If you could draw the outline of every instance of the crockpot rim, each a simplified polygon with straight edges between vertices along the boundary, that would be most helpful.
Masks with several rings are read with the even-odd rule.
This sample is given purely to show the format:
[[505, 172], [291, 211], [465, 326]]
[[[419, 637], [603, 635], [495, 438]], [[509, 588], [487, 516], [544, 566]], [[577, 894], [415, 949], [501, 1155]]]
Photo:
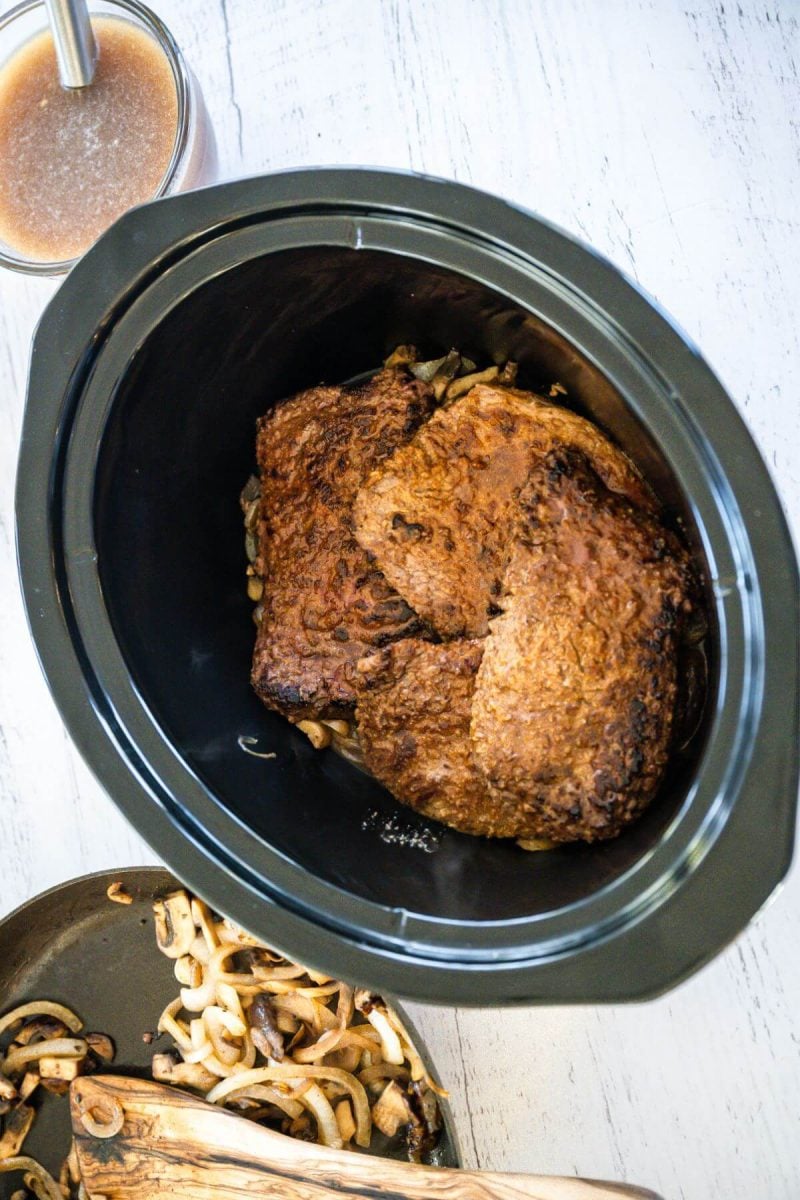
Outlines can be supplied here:
[[[95, 278], [99, 271], [103, 283], [109, 284], [93, 295], [81, 284], [80, 277], [89, 263], [81, 263], [46, 311], [36, 335], [32, 359], [32, 382], [36, 372], [59, 367], [62, 386], [66, 370], [70, 377], [61, 394], [69, 391], [82, 367], [86, 367], [87, 327], [92, 334], [103, 326], [97, 317], [92, 325], [91, 309], [106, 315], [106, 330], [119, 316], [120, 309], [146, 290], [148, 272], [154, 280], [163, 268], [166, 256], [177, 262], [188, 256], [194, 246], [208, 244], [223, 233], [223, 213], [235, 208], [240, 225], [246, 223], [246, 214], [256, 220], [267, 211], [285, 207], [292, 196], [294, 207], [298, 208], [297, 195], [306, 195], [305, 208], [320, 203], [320, 189], [324, 193], [325, 203], [353, 205], [353, 192], [365, 193], [354, 202], [373, 214], [382, 205], [383, 213], [392, 212], [396, 220], [412, 214], [417, 219], [425, 219], [425, 213], [436, 215], [437, 206], [444, 223], [453, 228], [452, 211], [462, 206], [469, 211], [471, 223], [475, 225], [474, 212], [480, 211], [479, 226], [503, 228], [502, 216], [507, 217], [514, 233], [514, 223], [535, 221], [537, 232], [562, 247], [566, 260], [584, 255], [587, 250], [569, 236], [501, 201], [458, 185], [392, 173], [389, 177], [392, 193], [403, 192], [404, 207], [395, 200], [389, 205], [378, 195], [386, 187], [387, 172], [343, 170], [295, 172], [227, 185], [146, 206], [145, 211], [172, 208], [169, 213], [146, 216], [144, 224], [146, 236], [142, 239], [142, 210], [127, 215], [104, 236], [87, 258], [94, 258]], [[25, 549], [31, 538], [31, 505], [36, 487], [31, 483], [30, 460], [47, 452], [46, 434], [37, 438], [31, 415], [29, 401], [20, 470], [18, 497], [18, 529], [21, 569], [29, 617], [46, 674], [68, 724], [101, 778], [113, 780], [116, 801], [129, 816], [136, 803], [122, 801], [129, 789], [123, 785], [132, 783], [131, 767], [122, 765], [110, 744], [109, 733], [104, 734], [107, 744], [87, 746], [92, 736], [87, 732], [86, 719], [89, 711], [89, 725], [95, 728], [101, 719], [95, 704], [87, 697], [77, 704], [74, 696], [65, 695], [65, 681], [53, 660], [58, 641], [62, 650], [67, 649], [63, 637], [54, 636], [53, 629], [57, 626], [60, 633], [67, 633], [63, 623], [64, 613], [52, 588], [38, 589], [33, 578], [34, 566], [30, 549], [26, 559]], [[404, 994], [433, 999], [459, 999], [466, 1003], [490, 999], [496, 1003], [497, 972], [507, 976], [502, 988], [507, 988], [510, 975], [524, 976], [553, 964], [545, 957], [517, 957], [503, 963], [488, 950], [482, 962], [469, 962], [469, 957], [457, 957], [461, 948], [445, 946], [444, 951], [452, 951], [451, 961], [415, 954], [412, 946], [400, 951], [381, 945], [370, 950], [359, 940], [364, 931], [332, 934], [325, 929], [324, 938], [332, 938], [330, 949], [342, 962], [342, 936], [355, 956], [352, 974], [357, 975], [365, 952], [368, 956], [377, 951], [382, 961], [388, 962], [396, 952]], [[593, 251], [589, 251], [594, 268], [600, 272], [605, 290], [614, 285], [624, 301], [644, 309], [636, 318], [663, 321], [663, 316], [618, 272]], [[770, 878], [764, 877], [741, 898], [740, 909], [748, 909], [743, 921], [740, 913], [735, 922], [739, 928], [766, 897], [785, 872], [791, 852], [791, 830], [794, 808], [793, 802], [788, 814], [787, 845], [781, 862], [774, 861]], [[677, 340], [680, 351], [689, 352], [691, 365], [703, 375], [706, 386], [717, 393], [716, 399], [730, 405], [725, 393], [693, 347], [672, 322], [666, 322], [670, 337]], [[469, 994], [457, 985], [455, 998], [451, 987], [445, 995], [442, 988], [425, 983], [419, 974], [438, 967], [454, 968], [470, 975]], [[778, 512], [777, 532], [789, 569], [787, 580], [789, 588], [793, 587], [796, 610], [797, 582], [788, 534], [776, 499], [768, 487], [764, 503]], [[150, 821], [146, 831], [140, 814], [137, 824], [147, 837], [162, 850], [164, 827], [170, 824], [163, 807], [151, 805], [148, 814]], [[209, 863], [207, 855], [195, 845], [193, 854], [182, 853], [179, 858], [187, 860], [183, 873], [192, 887], [200, 881], [198, 873], [202, 865], [208, 873]], [[129, 251], [133, 240], [134, 253], [130, 255], [131, 267], [127, 272], [129, 286], [124, 290], [114, 286], [114, 259], [123, 245]], [[764, 468], [737, 414], [739, 441], [743, 436], [751, 461], [755, 460], [765, 481], [769, 482]], [[521, 985], [518, 978], [505, 999], [525, 999], [537, 992], [531, 983]], [[42, 626], [37, 620], [36, 605], [41, 607], [43, 594], [48, 591], [52, 593], [49, 597], [50, 624]], [[532, 918], [515, 918], [508, 921], [475, 923], [477, 928], [530, 924]], [[662, 977], [677, 978], [686, 965], [673, 962], [663, 964]], [[214, 889], [219, 897], [223, 874], [232, 879], [229, 863], [216, 862], [216, 870], [220, 882]], [[41, 506], [37, 514], [40, 522], [34, 529], [40, 545], [49, 532], [41, 522]], [[629, 980], [616, 998], [624, 998], [636, 994], [636, 985]], [[628, 935], [637, 927], [641, 912], [630, 912]], [[784, 766], [784, 778], [796, 777], [796, 754], [794, 762]], [[485, 968], [486, 976], [478, 991], [485, 994], [476, 996], [477, 975]], [[209, 221], [208, 202], [210, 198], [218, 219]], [[207, 878], [199, 888], [214, 899]], [[652, 981], [646, 988], [651, 992], [661, 990], [661, 983]], [[75, 331], [67, 328], [76, 318], [75, 303], [80, 310]], [[314, 923], [312, 937], [323, 937], [323, 930]], [[177, 847], [171, 852], [170, 863], [177, 869]], [[520, 228], [518, 238], [532, 234], [529, 223], [526, 229]], [[709, 955], [719, 949], [718, 937], [709, 949]], [[602, 942], [613, 942], [615, 935], [608, 931]], [[183, 228], [184, 236], [176, 240], [175, 227]], [[107, 281], [103, 275], [103, 257], [109, 270]], [[198, 237], [185, 237], [186, 228], [191, 228]], [[237, 887], [252, 890], [252, 886], [241, 880]], [[195, 207], [203, 218], [199, 222], [192, 216]], [[667, 906], [667, 896], [661, 896], [661, 910]], [[139, 246], [129, 234], [135, 231], [139, 236]], [[51, 399], [58, 396], [58, 388], [51, 388]], [[413, 981], [408, 976], [413, 962], [415, 973]], [[74, 653], [74, 647], [66, 634], [70, 653]], [[192, 833], [184, 827], [184, 837], [191, 839]], [[335, 200], [342, 195], [349, 195], [349, 201]], [[153, 241], [158, 243], [158, 250], [154, 258]], [[118, 316], [108, 319], [109, 308]], [[188, 850], [188, 842], [181, 845], [181, 852]], [[361, 234], [355, 227], [352, 235], [360, 238]], [[56, 349], [62, 357], [52, 361]], [[373, 902], [359, 900], [360, 904], [369, 905]], [[65, 337], [65, 344], [59, 345], [60, 337]], [[578, 995], [557, 998], [583, 998]], [[370, 194], [373, 208], [368, 207]], [[433, 924], [438, 919], [428, 918]], [[407, 923], [402, 927], [409, 932]]]

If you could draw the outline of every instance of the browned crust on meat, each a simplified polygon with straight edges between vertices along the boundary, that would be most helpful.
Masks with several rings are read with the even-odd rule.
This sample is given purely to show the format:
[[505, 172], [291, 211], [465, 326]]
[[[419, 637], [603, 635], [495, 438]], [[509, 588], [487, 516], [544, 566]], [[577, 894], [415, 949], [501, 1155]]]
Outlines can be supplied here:
[[472, 751], [487, 780], [492, 807], [499, 802], [516, 814], [504, 832], [510, 836], [592, 841], [617, 835], [653, 799], [667, 763], [676, 697], [676, 644], [679, 627], [690, 606], [688, 567], [680, 543], [654, 520], [605, 487], [583, 456], [568, 447], [550, 453], [520, 498], [523, 523], [508, 566], [499, 603], [503, 611], [493, 622], [476, 682], [471, 725]]
[[473, 690], [484, 642], [464, 640], [440, 645], [409, 638], [364, 658], [359, 666], [357, 721], [366, 767], [404, 803], [427, 816], [469, 833], [485, 833], [483, 808], [486, 797], [485, 782], [472, 757], [469, 730]]
[[556, 442], [581, 449], [608, 487], [646, 508], [652, 506], [652, 498], [627, 457], [588, 421], [527, 392], [491, 385], [477, 385], [466, 395], [432, 416], [410, 441], [374, 470], [356, 497], [354, 513], [356, 538], [375, 558], [386, 577], [416, 611], [444, 637], [483, 636], [498, 593], [518, 511], [517, 498], [531, 471]]
[[[258, 423], [258, 457], [262, 486], [256, 571], [264, 581], [263, 612], [253, 663], [253, 684], [265, 703], [292, 718], [356, 715], [366, 767], [403, 803], [462, 832], [483, 836], [593, 841], [615, 836], [651, 802], [663, 778], [671, 743], [677, 692], [677, 644], [695, 592], [686, 552], [657, 519], [655, 500], [625, 456], [591, 423], [534, 395], [505, 387], [482, 385], [436, 413], [431, 388], [392, 368], [360, 388], [318, 387], [285, 401]], [[434, 630], [450, 641], [433, 642]]]
[[264, 584], [261, 620], [253, 659], [252, 684], [264, 703], [290, 717], [347, 715], [354, 703], [353, 678], [356, 661], [369, 650], [423, 629], [417, 615], [392, 587], [353, 536], [352, 513], [355, 497], [365, 477], [413, 434], [434, 406], [431, 389], [399, 369], [385, 369], [361, 387], [314, 387], [279, 404], [257, 423], [257, 453], [261, 484], [257, 571]]

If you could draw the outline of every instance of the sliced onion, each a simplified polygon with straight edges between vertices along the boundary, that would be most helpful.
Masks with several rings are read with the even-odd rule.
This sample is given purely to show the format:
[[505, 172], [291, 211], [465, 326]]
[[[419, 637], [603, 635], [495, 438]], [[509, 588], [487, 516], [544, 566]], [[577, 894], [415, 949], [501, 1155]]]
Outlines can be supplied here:
[[209, 1005], [205, 1012], [213, 1012], [223, 1029], [226, 1035], [241, 1039], [246, 1035], [248, 1027], [243, 1018], [236, 1013], [218, 1005]]
[[191, 901], [191, 912], [195, 923], [200, 929], [209, 951], [213, 953], [219, 944], [216, 928], [207, 905], [194, 896]]
[[318, 1061], [337, 1048], [341, 1042], [346, 1032], [345, 1026], [341, 1026], [337, 1029], [328, 1030], [314, 1043], [310, 1046], [294, 1050], [293, 1055], [294, 1060], [299, 1063], [312, 1063]]
[[449, 1097], [449, 1092], [433, 1080], [427, 1071], [408, 1033], [397, 1014], [394, 1010], [387, 1006], [386, 1011], [387, 1018], [402, 1040], [406, 1055], [411, 1068], [411, 1077], [414, 1082], [424, 1081], [427, 1086], [437, 1095], [444, 1098]]
[[242, 1032], [236, 1036], [243, 1036], [247, 1026], [240, 998], [235, 988], [224, 982], [217, 982], [216, 998], [219, 1005], [228, 1015], [242, 1026]]
[[185, 1062], [191, 1064], [202, 1063], [209, 1055], [213, 1054], [213, 1047], [207, 1036], [202, 1018], [195, 1018], [190, 1023], [190, 1036], [193, 1047], [191, 1051], [183, 1051], [182, 1056]]
[[315, 971], [309, 968], [305, 968], [305, 972], [315, 985], [325, 985], [329, 983], [335, 984], [336, 990], [338, 990], [343, 986], [340, 982], [335, 980], [329, 974]]
[[228, 1031], [225, 1021], [226, 1014], [224, 1010], [215, 1005], [209, 1005], [204, 1009], [202, 1017], [208, 1037], [211, 1042], [215, 1056], [224, 1066], [231, 1067], [240, 1059], [240, 1048], [226, 1038]]
[[[253, 948], [260, 949], [272, 956], [273, 952], [260, 941], [240, 928], [231, 924], [228, 920], [224, 920], [215, 924], [215, 930], [218, 940], [223, 943], [229, 943], [239, 948]], [[275, 959], [280, 962], [280, 955]]]
[[26, 1181], [26, 1186], [31, 1186], [38, 1196], [51, 1200], [64, 1200], [56, 1180], [37, 1161], [27, 1156], [21, 1155], [0, 1161], [0, 1174], [15, 1171], [26, 1172], [31, 1178], [30, 1184]]
[[364, 1015], [380, 1036], [383, 1055], [387, 1062], [397, 1065], [402, 1065], [406, 1057], [397, 1032], [390, 1023], [386, 1013], [376, 1006], [372, 1006]]
[[227, 1066], [220, 1062], [212, 1052], [208, 1057], [202, 1060], [202, 1066], [211, 1074], [222, 1080], [227, 1079], [233, 1072], [233, 1068]]
[[77, 1015], [65, 1006], [55, 1002], [44, 1000], [38, 1000], [21, 1005], [11, 1010], [0, 1018], [0, 1036], [17, 1022], [33, 1016], [45, 1015], [60, 1019], [72, 1032], [77, 1033], [83, 1028], [83, 1023]]
[[252, 1069], [256, 1060], [256, 1048], [253, 1042], [249, 1029], [245, 1033], [243, 1041], [243, 1051], [238, 1066], [245, 1070]]
[[351, 1074], [340, 1069], [318, 1066], [287, 1065], [265, 1067], [242, 1072], [219, 1083], [207, 1094], [206, 1099], [211, 1103], [215, 1103], [241, 1088], [260, 1083], [282, 1081], [293, 1081], [297, 1079], [326, 1080], [340, 1084], [352, 1098], [357, 1129], [356, 1142], [363, 1147], [368, 1147], [370, 1140], [370, 1116], [368, 1099], [363, 1085]]
[[192, 988], [200, 986], [203, 976], [202, 965], [190, 955], [186, 954], [175, 961], [174, 973], [177, 980], [183, 987]]
[[207, 1039], [192, 1051], [182, 1051], [181, 1056], [186, 1064], [191, 1064], [204, 1063], [209, 1056], [213, 1055], [214, 1049], [210, 1041]]
[[252, 1087], [236, 1093], [234, 1099], [251, 1099], [272, 1104], [280, 1108], [290, 1117], [294, 1119], [300, 1116], [303, 1110], [302, 1104], [287, 1094], [280, 1091], [277, 1087], [273, 1088], [268, 1085], [253, 1085]]
[[183, 988], [180, 993], [181, 1007], [192, 1013], [202, 1013], [207, 1006], [214, 1003], [216, 996], [216, 983], [211, 979], [196, 989]]
[[82, 1038], [54, 1038], [44, 1040], [14, 1049], [9, 1052], [2, 1066], [3, 1073], [11, 1075], [22, 1069], [27, 1063], [36, 1061], [46, 1056], [73, 1059], [82, 1059], [88, 1052], [88, 1043]]
[[203, 965], [208, 965], [210, 958], [210, 954], [205, 940], [202, 934], [198, 934], [195, 938], [189, 950], [189, 956]]
[[193, 1047], [190, 1035], [181, 1022], [176, 1019], [176, 1015], [183, 1005], [180, 997], [168, 1004], [161, 1015], [158, 1024], [158, 1031], [170, 1034], [176, 1043], [182, 1051], [191, 1051]]
[[227, 960], [240, 951], [241, 948], [235, 944], [226, 943], [217, 946], [210, 954], [209, 965], [218, 976], [221, 973], [224, 965]]
[[338, 984], [321, 986], [305, 987], [298, 987], [290, 981], [278, 980], [262, 980], [262, 990], [277, 994], [289, 994], [307, 997], [316, 1000], [327, 999], [340, 990]]
[[346, 1027], [349, 1025], [353, 1017], [354, 1009], [354, 989], [348, 985], [344, 984], [340, 984], [336, 1015], [339, 1023]]
[[324, 1145], [334, 1149], [343, 1149], [343, 1142], [332, 1106], [318, 1085], [312, 1084], [302, 1097], [301, 1103], [313, 1113], [317, 1124], [318, 1140]]
[[276, 1010], [290, 1013], [308, 1025], [318, 1030], [336, 1027], [336, 1016], [323, 1006], [316, 1004], [307, 997], [296, 994], [290, 994], [274, 995], [273, 1004]]
[[280, 981], [292, 980], [304, 977], [308, 974], [304, 967], [294, 964], [286, 966], [264, 967], [266, 966], [255, 966], [252, 971], [252, 977], [260, 981], [267, 981], [271, 980]]

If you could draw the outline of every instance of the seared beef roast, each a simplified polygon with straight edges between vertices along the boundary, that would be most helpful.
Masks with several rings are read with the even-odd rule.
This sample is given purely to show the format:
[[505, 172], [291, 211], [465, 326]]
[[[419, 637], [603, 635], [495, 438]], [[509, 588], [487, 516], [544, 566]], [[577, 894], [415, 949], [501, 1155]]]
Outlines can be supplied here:
[[640, 813], [657, 792], [668, 759], [677, 693], [677, 648], [694, 590], [686, 551], [659, 521], [654, 498], [624, 454], [588, 421], [539, 397], [507, 386], [480, 384], [436, 410], [434, 387], [393, 366], [359, 387], [318, 387], [282, 402], [259, 422], [257, 450], [261, 484], [256, 572], [263, 582], [262, 611], [253, 665], [253, 684], [266, 704], [293, 719], [355, 716], [365, 765], [400, 801], [467, 834], [562, 842], [611, 838]]

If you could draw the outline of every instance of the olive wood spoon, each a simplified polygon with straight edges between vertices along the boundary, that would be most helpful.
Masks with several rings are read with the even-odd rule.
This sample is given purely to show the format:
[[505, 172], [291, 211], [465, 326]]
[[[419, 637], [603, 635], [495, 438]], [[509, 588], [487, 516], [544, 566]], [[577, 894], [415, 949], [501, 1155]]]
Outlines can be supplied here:
[[659, 1200], [655, 1193], [626, 1185], [568, 1178], [493, 1173], [431, 1167], [325, 1148], [281, 1135], [174, 1088], [133, 1078], [98, 1076], [76, 1080], [71, 1086], [71, 1116], [83, 1183], [90, 1196], [112, 1200], [208, 1200], [224, 1196], [226, 1200], [262, 1195], [287, 1200], [537, 1200]]

